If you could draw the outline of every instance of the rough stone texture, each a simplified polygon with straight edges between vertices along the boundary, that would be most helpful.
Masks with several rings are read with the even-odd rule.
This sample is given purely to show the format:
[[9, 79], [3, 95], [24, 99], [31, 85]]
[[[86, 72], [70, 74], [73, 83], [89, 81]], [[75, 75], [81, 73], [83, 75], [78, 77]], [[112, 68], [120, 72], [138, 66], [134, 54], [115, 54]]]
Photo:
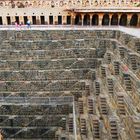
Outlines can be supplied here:
[[[103, 140], [108, 139], [139, 140], [140, 121], [139, 117], [140, 107], [139, 99], [140, 85], [140, 70], [139, 65], [140, 59], [139, 50], [140, 39], [129, 35], [119, 31], [108, 30], [104, 31], [99, 30], [95, 31], [33, 31], [29, 31], [0, 31], [0, 85], [0, 100], [1, 104], [0, 109], [0, 128], [2, 128], [2, 133], [5, 138], [24, 139], [34, 139], [61, 140], [64, 138], [67, 140], [74, 140], [74, 119], [72, 106], [70, 104], [60, 105], [56, 104], [50, 105], [40, 105], [48, 97], [59, 97], [74, 96], [75, 102], [77, 133], [76, 136], [78, 140], [92, 140], [97, 138]], [[16, 105], [18, 98], [26, 104], [23, 105]], [[43, 97], [42, 100], [38, 100], [38, 104], [34, 106], [35, 101], [34, 97], [38, 98]], [[29, 105], [25, 102], [30, 99], [31, 104]], [[15, 101], [15, 104], [8, 104]]]

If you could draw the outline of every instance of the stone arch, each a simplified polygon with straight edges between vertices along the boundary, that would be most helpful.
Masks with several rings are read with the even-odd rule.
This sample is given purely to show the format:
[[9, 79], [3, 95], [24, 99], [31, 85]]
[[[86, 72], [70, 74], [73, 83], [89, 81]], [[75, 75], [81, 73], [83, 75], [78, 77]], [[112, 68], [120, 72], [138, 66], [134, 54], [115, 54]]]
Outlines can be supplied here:
[[38, 1], [38, 6], [41, 7], [42, 5], [42, 1]]
[[103, 3], [106, 4], [107, 2], [108, 1], [104, 0]]
[[59, 6], [62, 7], [64, 5], [62, 0], [61, 2], [60, 0]]
[[109, 15], [107, 14], [106, 13], [103, 17], [102, 21], [102, 25], [109, 25]]
[[14, 8], [16, 7], [14, 6], [16, 6], [14, 2], [11, 2], [11, 7]]
[[11, 2], [9, 2], [8, 5], [10, 8], [12, 6]]
[[119, 15], [115, 14], [113, 15], [112, 16], [111, 21], [111, 25], [118, 25], [118, 16]]
[[115, 0], [113, 0], [112, 3], [115, 4]]
[[81, 3], [80, 0], [77, 0], [77, 4]]
[[75, 25], [81, 25], [82, 23], [82, 19], [81, 15], [77, 14], [79, 15], [76, 15], [75, 20]]
[[17, 8], [18, 7], [20, 6], [20, 2], [18, 1], [16, 4]]
[[24, 8], [25, 6], [22, 1], [20, 4], [20, 8]]
[[5, 1], [4, 4], [4, 6], [8, 6], [8, 2]]
[[55, 5], [54, 1], [51, 1], [51, 7], [55, 7]]
[[85, 16], [84, 14], [83, 25], [90, 25], [90, 15], [86, 14]]
[[29, 7], [27, 6], [29, 5], [27, 1], [25, 3], [25, 7]]
[[35, 0], [33, 3], [34, 8], [35, 7], [39, 5], [38, 4]]
[[138, 15], [137, 14], [133, 14], [130, 21], [130, 26], [137, 26], [138, 22]]
[[81, 4], [80, 0], [78, 0], [77, 3], [78, 6], [82, 5]]
[[99, 18], [97, 14], [96, 14], [92, 16], [92, 25], [98, 25], [99, 21]]
[[29, 3], [28, 7], [32, 7], [33, 5], [33, 3]]
[[124, 26], [128, 25], [127, 24], [127, 15], [126, 14], [122, 14], [121, 16], [119, 25]]
[[95, 0], [94, 4], [95, 2], [95, 6], [97, 6], [99, 4], [97, 0]]
[[33, 4], [33, 2], [28, 2], [28, 7], [31, 7]]
[[42, 3], [42, 7], [45, 7], [46, 6], [46, 2], [43, 0]]
[[87, 0], [85, 3], [86, 6], [89, 6], [90, 5], [89, 0]]
[[16, 5], [18, 8], [24, 8], [25, 7], [23, 3], [21, 2], [17, 2]]
[[0, 7], [3, 7], [4, 6], [3, 2], [0, 2]]
[[68, 2], [69, 7], [70, 6], [72, 5], [72, 1], [70, 0]]

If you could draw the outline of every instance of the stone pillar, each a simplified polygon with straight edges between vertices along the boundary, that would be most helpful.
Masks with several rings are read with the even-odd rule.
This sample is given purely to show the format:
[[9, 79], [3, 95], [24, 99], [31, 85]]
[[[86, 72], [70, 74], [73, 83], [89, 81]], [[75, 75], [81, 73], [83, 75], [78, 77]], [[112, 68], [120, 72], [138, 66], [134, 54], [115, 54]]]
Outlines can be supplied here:
[[92, 16], [94, 15], [90, 14], [90, 26], [92, 26]]
[[15, 16], [11, 16], [11, 24], [14, 24], [16, 19], [15, 20]]
[[119, 14], [118, 17], [118, 25], [120, 25], [121, 14]]
[[7, 24], [7, 20], [6, 16], [2, 16], [3, 25], [7, 25], [8, 23]]
[[74, 25], [75, 24], [75, 20], [76, 16], [75, 15], [71, 15], [71, 25]]
[[49, 23], [49, 16], [45, 16], [45, 24], [48, 25]]
[[131, 20], [132, 14], [127, 14], [127, 26], [130, 26], [130, 22]]
[[114, 14], [109, 14], [109, 26], [111, 26], [111, 22], [112, 16]]
[[54, 17], [53, 21], [53, 25], [57, 25], [58, 23], [58, 16], [52, 16]]
[[53, 25], [58, 25], [58, 16], [54, 16]]
[[41, 16], [36, 16], [36, 24], [39, 25], [41, 24], [41, 21], [39, 20], [41, 20], [40, 17]]
[[24, 21], [23, 16], [19, 16], [19, 23], [24, 23]]
[[102, 26], [103, 14], [99, 14], [99, 26]]
[[137, 27], [140, 27], [140, 14], [138, 14], [138, 22]]
[[81, 14], [82, 26], [83, 26], [84, 14]]
[[62, 25], [66, 25], [67, 21], [67, 20], [66, 16], [62, 16]]

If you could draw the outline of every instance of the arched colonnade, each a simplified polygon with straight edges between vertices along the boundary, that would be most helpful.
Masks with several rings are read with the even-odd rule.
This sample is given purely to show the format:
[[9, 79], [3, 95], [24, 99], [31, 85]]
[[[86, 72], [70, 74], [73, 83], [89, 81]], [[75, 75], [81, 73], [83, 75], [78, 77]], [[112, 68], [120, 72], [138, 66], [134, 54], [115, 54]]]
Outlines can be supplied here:
[[131, 15], [123, 13], [124, 14], [115, 14], [117, 13], [111, 14], [101, 14], [103, 15], [97, 14], [81, 14], [77, 13], [79, 14], [75, 14], [74, 18], [73, 18], [75, 26], [76, 25], [84, 25], [82, 26], [87, 25], [112, 25], [116, 26], [114, 25], [127, 26], [138, 26], [139, 22], [139, 19], [137, 14], [131, 14]]
[[52, 14], [53, 15], [47, 15], [49, 16], [43, 15], [39, 16], [35, 15], [31, 16], [17, 16], [17, 15], [13, 17], [14, 16], [0, 16], [0, 25], [9, 25], [14, 24], [15, 21], [17, 21], [17, 23], [21, 23], [26, 24], [28, 18], [31, 22], [31, 24], [36, 25], [44, 24], [49, 25], [70, 25], [89, 26], [119, 26], [117, 25], [124, 26], [131, 26], [140, 27], [140, 14], [138, 13], [101, 13], [103, 14], [99, 13], [70, 13], [63, 15], [62, 13], [60, 16], [60, 14], [56, 16]]

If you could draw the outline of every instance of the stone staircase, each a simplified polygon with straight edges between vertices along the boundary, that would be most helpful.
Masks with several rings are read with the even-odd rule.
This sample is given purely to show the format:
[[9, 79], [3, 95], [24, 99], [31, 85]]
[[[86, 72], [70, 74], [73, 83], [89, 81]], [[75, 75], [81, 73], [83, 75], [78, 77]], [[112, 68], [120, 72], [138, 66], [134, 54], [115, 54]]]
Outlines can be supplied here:
[[[28, 30], [30, 31], [7, 31], [2, 35], [0, 31], [1, 38], [0, 47], [0, 126], [4, 139], [11, 140], [29, 140], [33, 139], [56, 140], [100, 140], [117, 140], [125, 139], [122, 133], [119, 134], [118, 126], [122, 123], [124, 127], [124, 134], [130, 135], [127, 130], [129, 127], [126, 119], [121, 118], [126, 115], [126, 111], [128, 116], [134, 115], [137, 116], [138, 112], [134, 110], [134, 112], [130, 111], [125, 98], [130, 95], [130, 93], [133, 89], [132, 75], [128, 73], [129, 79], [122, 71], [122, 63], [126, 62], [128, 56], [126, 54], [127, 47], [122, 46], [132, 40], [126, 40], [124, 33], [117, 31], [108, 30], [104, 31], [99, 30], [95, 31], [34, 31]], [[132, 57], [131, 62], [132, 70], [137, 70], [138, 61]], [[110, 116], [117, 116], [117, 121], [110, 121]], [[126, 96], [123, 97], [119, 95], [122, 91]], [[129, 97], [131, 102], [130, 107], [134, 105]], [[138, 134], [138, 130], [134, 131]], [[128, 90], [125, 89], [126, 86]]]

